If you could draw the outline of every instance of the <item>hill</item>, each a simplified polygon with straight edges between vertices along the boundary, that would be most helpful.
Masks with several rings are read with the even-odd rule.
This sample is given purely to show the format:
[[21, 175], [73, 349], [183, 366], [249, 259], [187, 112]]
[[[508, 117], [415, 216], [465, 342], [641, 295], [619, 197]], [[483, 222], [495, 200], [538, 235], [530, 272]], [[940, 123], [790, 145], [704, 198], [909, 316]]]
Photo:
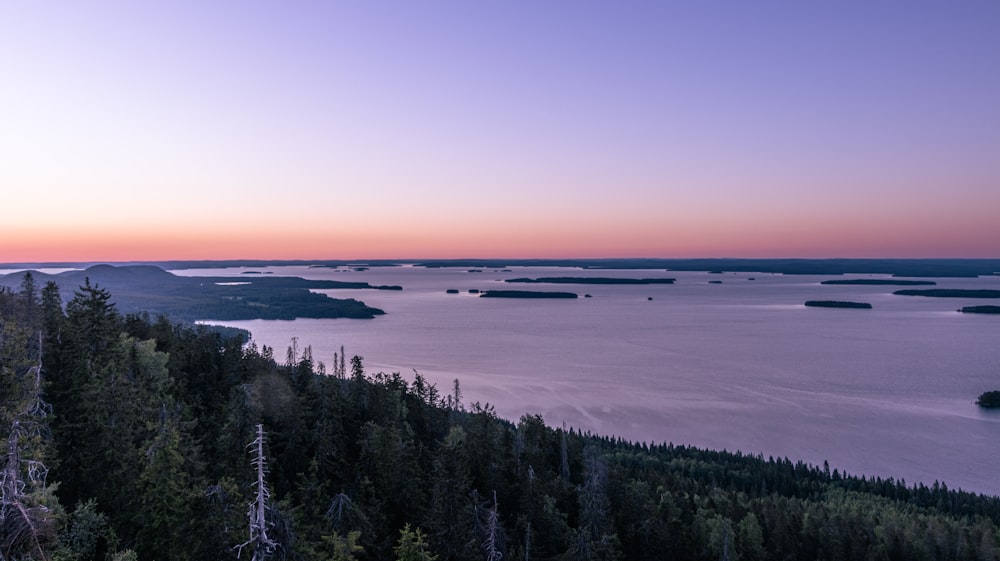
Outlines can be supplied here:
[[[226, 277], [188, 277], [175, 275], [155, 266], [143, 265], [121, 266], [95, 265], [84, 270], [50, 275], [34, 271], [35, 282], [40, 286], [49, 281], [55, 282], [67, 297], [88, 279], [93, 284], [109, 289], [119, 310], [125, 313], [145, 311], [155, 315], [164, 314], [176, 320], [226, 320], [318, 318], [348, 318], [369, 319], [385, 313], [354, 299], [336, 299], [310, 291], [316, 289], [374, 289], [399, 290], [394, 286], [377, 287], [364, 283], [308, 280], [296, 277], [257, 276], [236, 278]], [[0, 276], [0, 286], [17, 287], [22, 282], [24, 272]]]

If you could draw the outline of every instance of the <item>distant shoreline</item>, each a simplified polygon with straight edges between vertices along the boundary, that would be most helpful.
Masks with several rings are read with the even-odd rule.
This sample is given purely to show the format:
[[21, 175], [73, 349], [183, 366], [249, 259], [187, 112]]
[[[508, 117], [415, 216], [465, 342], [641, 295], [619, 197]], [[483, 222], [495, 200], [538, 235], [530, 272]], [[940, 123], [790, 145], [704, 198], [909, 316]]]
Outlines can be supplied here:
[[663, 284], [674, 284], [677, 279], [671, 278], [625, 278], [603, 277], [540, 277], [538, 278], [522, 278], [508, 279], [504, 282], [511, 283], [546, 284], [575, 284], [608, 285], [640, 285]]
[[895, 280], [897, 279], [840, 279], [838, 280], [829, 280], [823, 281], [819, 284], [826, 285], [859, 285], [882, 286], [930, 286], [938, 284], [933, 281]]
[[327, 259], [305, 260], [183, 260], [115, 262], [103, 261], [79, 262], [21, 262], [0, 264], [0, 268], [24, 269], [41, 268], [85, 268], [96, 264], [133, 265], [154, 265], [170, 270], [201, 268], [262, 267], [270, 266], [341, 267], [354, 269], [360, 267], [389, 267], [408, 265], [436, 268], [457, 267], [468, 269], [502, 269], [514, 266], [570, 267], [582, 269], [626, 270], [647, 269], [655, 270], [771, 273], [793, 275], [821, 275], [876, 274], [898, 277], [966, 277], [991, 276], [1000, 274], [1000, 258], [974, 259], [933, 258], [919, 259], [807, 259], [769, 258], [755, 259], [733, 258], [603, 258], [581, 259], [399, 259], [345, 260]]

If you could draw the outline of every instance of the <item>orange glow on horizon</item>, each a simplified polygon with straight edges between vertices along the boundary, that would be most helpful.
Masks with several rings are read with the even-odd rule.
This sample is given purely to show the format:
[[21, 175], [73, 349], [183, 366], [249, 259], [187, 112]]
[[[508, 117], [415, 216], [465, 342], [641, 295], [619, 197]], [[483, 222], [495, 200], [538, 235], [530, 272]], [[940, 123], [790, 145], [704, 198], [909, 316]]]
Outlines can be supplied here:
[[[688, 223], [671, 225], [607, 224], [588, 230], [572, 229], [560, 225], [515, 227], [495, 225], [469, 230], [419, 228], [406, 224], [393, 231], [388, 228], [348, 231], [331, 228], [247, 228], [233, 229], [187, 228], [166, 233], [150, 229], [127, 228], [119, 231], [111, 227], [85, 230], [0, 232], [0, 263], [169, 261], [174, 260], [280, 260], [518, 258], [712, 258], [926, 258], [943, 257], [994, 258], [999, 255], [992, 240], [1000, 239], [1000, 232], [981, 227], [976, 231], [928, 228], [923, 222], [905, 227], [882, 224], [798, 223], [768, 224], [764, 222], [743, 221], [725, 229]], [[918, 231], [931, 232], [916, 243]]]

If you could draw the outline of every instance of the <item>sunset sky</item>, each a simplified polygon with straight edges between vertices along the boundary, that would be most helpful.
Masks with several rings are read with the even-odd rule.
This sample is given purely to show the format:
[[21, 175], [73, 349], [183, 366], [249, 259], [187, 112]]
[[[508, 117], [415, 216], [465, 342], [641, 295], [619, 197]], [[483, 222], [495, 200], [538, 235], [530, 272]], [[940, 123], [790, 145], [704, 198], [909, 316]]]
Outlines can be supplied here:
[[1000, 257], [1000, 1], [747, 2], [564, 0], [234, 1], [0, 1], [0, 262], [198, 259], [319, 259], [493, 257]]

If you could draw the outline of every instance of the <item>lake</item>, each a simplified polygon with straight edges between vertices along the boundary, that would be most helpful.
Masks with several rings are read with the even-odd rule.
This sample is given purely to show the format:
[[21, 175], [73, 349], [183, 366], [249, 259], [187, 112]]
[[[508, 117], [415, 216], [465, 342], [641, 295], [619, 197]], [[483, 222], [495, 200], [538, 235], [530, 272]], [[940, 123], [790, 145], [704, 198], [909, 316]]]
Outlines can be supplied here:
[[[1000, 388], [1000, 316], [956, 313], [963, 306], [992, 303], [988, 300], [894, 296], [892, 291], [907, 287], [818, 284], [832, 278], [887, 278], [874, 275], [826, 276], [526, 267], [478, 270], [400, 266], [367, 269], [290, 267], [177, 270], [180, 275], [254, 277], [246, 272], [402, 286], [403, 291], [325, 290], [332, 297], [358, 299], [387, 313], [373, 320], [323, 320], [211, 322], [249, 329], [258, 344], [272, 346], [281, 358], [295, 336], [300, 349], [311, 345], [314, 359], [329, 364], [342, 344], [349, 356], [362, 355], [367, 372], [399, 372], [411, 379], [414, 369], [447, 394], [459, 378], [465, 403], [489, 402], [500, 416], [516, 421], [524, 413], [541, 414], [548, 424], [649, 442], [669, 442], [801, 460], [858, 475], [904, 478], [907, 483], [942, 481], [952, 488], [1000, 495], [997, 446], [1000, 442], [1000, 412], [982, 410], [973, 403], [981, 392]], [[503, 279], [544, 276], [676, 277], [673, 285], [564, 285], [503, 283]], [[574, 300], [485, 299], [468, 293], [470, 289], [572, 290], [581, 296]], [[938, 288], [1000, 288], [1000, 277], [936, 279]], [[805, 300], [846, 300], [872, 303], [873, 310], [806, 308]]]

